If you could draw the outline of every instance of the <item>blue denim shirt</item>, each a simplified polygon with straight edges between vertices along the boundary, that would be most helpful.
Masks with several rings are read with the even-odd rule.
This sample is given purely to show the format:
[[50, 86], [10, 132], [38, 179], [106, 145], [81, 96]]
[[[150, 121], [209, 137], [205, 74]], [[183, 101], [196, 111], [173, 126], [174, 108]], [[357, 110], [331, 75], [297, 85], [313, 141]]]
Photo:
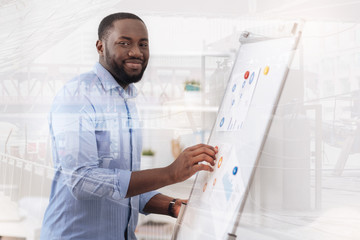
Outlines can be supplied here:
[[56, 96], [49, 115], [50, 131], [52, 139], [53, 159], [55, 171], [48, 208], [45, 213], [41, 235], [42, 240], [68, 239], [85, 240], [98, 239], [105, 240], [118, 239], [135, 239], [135, 230], [139, 211], [141, 212], [148, 201], [158, 192], [154, 191], [129, 198], [125, 198], [129, 184], [131, 172], [140, 169], [140, 162], [142, 143], [140, 124], [134, 100], [137, 94], [135, 86], [131, 84], [126, 90], [120, 87], [112, 76], [101, 64], [97, 63], [92, 71], [81, 75], [68, 82]]

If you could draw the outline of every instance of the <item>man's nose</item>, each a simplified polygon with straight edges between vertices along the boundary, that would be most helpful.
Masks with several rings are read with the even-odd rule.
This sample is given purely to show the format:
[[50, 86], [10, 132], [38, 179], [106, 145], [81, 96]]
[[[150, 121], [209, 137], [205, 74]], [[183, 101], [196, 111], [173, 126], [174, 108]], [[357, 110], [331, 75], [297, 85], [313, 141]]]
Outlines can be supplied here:
[[129, 51], [129, 56], [134, 57], [142, 57], [143, 55], [143, 54], [140, 49], [139, 46], [133, 46]]

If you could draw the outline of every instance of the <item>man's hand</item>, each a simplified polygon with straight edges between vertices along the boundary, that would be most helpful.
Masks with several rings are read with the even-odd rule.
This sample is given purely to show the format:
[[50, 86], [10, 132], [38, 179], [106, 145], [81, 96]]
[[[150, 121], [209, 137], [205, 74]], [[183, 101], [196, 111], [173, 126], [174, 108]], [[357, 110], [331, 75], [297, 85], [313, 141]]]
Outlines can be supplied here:
[[216, 157], [217, 149], [211, 146], [203, 144], [199, 144], [188, 148], [184, 150], [172, 164], [168, 166], [169, 173], [171, 178], [175, 183], [183, 181], [187, 179], [193, 175], [197, 172], [202, 170], [209, 171], [213, 171], [213, 168], [210, 166], [214, 166]]
[[202, 170], [209, 171], [213, 171], [212, 165], [214, 167], [216, 157], [217, 149], [211, 146], [203, 144], [198, 144], [184, 150], [174, 162], [168, 166], [163, 168], [158, 168], [132, 172], [126, 197], [129, 197], [144, 193], [149, 191], [158, 189], [162, 187], [186, 180], [197, 172]]

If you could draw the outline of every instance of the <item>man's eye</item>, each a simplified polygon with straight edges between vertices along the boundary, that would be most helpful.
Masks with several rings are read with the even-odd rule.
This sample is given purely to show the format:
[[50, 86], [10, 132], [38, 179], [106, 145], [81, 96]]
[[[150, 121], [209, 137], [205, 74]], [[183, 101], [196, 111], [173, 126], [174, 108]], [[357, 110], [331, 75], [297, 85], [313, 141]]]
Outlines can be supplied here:
[[125, 46], [129, 46], [131, 44], [128, 42], [119, 42], [120, 45]]
[[140, 47], [148, 47], [148, 43], [142, 43], [141, 42]]

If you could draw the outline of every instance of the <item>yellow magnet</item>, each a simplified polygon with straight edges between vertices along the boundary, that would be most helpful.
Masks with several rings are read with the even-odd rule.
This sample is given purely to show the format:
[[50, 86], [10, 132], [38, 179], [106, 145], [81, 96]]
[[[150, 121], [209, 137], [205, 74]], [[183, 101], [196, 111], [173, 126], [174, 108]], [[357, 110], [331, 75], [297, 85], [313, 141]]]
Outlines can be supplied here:
[[266, 66], [263, 73], [265, 74], [263, 75], [267, 75], [269, 71], [269, 66]]

